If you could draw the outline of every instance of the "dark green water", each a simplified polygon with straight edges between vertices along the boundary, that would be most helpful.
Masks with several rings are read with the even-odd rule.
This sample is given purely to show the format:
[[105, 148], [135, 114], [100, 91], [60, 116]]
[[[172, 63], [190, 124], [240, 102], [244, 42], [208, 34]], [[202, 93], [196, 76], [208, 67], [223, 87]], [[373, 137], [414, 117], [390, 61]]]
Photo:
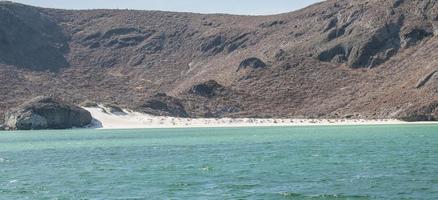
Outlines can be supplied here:
[[0, 199], [138, 199], [337, 199], [438, 199], [438, 125], [409, 125], [407, 126], [354, 126], [332, 127], [256, 128], [127, 130], [79, 130], [57, 131], [14, 132], [0, 132]]

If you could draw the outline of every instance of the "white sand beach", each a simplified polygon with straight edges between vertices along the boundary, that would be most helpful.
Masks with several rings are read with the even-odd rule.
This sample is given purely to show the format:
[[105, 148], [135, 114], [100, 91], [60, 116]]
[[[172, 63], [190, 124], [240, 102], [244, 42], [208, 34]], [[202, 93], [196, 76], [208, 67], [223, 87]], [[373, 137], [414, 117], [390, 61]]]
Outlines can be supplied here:
[[124, 113], [110, 113], [105, 111], [105, 107], [100, 105], [99, 107], [89, 108], [83, 108], [90, 112], [94, 118], [92, 124], [87, 128], [106, 129], [130, 129], [153, 128], [182, 128], [205, 127], [252, 127], [275, 126], [310, 126], [321, 125], [325, 126], [332, 125], [379, 125], [402, 124], [437, 123], [435, 122], [406, 122], [395, 119], [367, 120], [353, 119], [282, 119], [238, 118], [180, 118], [170, 117], [154, 116], [128, 110], [124, 110]]

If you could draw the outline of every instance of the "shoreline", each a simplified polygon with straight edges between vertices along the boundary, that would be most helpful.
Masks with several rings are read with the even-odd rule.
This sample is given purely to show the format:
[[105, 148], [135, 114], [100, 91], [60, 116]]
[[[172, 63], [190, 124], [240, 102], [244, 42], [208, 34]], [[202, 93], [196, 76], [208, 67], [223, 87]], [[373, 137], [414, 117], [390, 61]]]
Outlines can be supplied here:
[[250, 118], [182, 118], [159, 116], [155, 116], [127, 110], [123, 110], [124, 112], [109, 113], [105, 107], [101, 106], [97, 107], [83, 107], [90, 112], [93, 118], [93, 123], [85, 128], [98, 129], [141, 129], [178, 128], [232, 128], [255, 127], [289, 127], [312, 126], [331, 126], [354, 125], [385, 125], [428, 124], [438, 124], [438, 122], [408, 122], [395, 119], [382, 119], [374, 120], [352, 119], [290, 119], [272, 118], [268, 119]]

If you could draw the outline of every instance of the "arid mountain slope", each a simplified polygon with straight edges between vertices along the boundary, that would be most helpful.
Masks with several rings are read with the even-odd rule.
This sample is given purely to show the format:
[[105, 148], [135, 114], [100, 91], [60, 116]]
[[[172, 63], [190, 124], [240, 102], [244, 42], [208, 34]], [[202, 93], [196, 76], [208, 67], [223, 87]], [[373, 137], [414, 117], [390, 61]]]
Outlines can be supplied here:
[[86, 100], [116, 104], [149, 113], [197, 117], [247, 116], [258, 117], [334, 117], [436, 119], [438, 115], [438, 3], [434, 0], [330, 0], [294, 12], [272, 16], [203, 15], [199, 14], [150, 11], [106, 10], [73, 11], [38, 8], [7, 2], [0, 2], [0, 113], [23, 102], [32, 97], [43, 95], [54, 95], [75, 103], [80, 103]]

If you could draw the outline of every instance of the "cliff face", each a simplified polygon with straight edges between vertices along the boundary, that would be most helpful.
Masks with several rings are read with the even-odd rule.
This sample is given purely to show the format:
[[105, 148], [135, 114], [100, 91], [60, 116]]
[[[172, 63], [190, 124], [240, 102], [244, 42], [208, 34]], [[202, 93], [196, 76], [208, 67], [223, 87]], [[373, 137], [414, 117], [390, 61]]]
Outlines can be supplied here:
[[83, 127], [91, 123], [92, 117], [90, 113], [86, 110], [50, 97], [38, 97], [27, 102], [15, 110], [8, 112], [5, 116], [5, 122], [8, 127], [12, 129], [23, 130], [55, 129], [66, 129], [76, 127]]
[[155, 109], [149, 105], [158, 105], [162, 108], [178, 107], [178, 112], [193, 117], [239, 117], [243, 116], [262, 117], [335, 117], [436, 119], [438, 110], [438, 3], [433, 0], [357, 0], [333, 1], [329, 0], [295, 12], [272, 16], [251, 17], [247, 16], [215, 15], [146, 11], [108, 10], [74, 11], [38, 8], [12, 3], [0, 2], [0, 111], [4, 112], [35, 96], [52, 95], [77, 103], [87, 100], [111, 103], [151, 113], [170, 114], [171, 110]]

